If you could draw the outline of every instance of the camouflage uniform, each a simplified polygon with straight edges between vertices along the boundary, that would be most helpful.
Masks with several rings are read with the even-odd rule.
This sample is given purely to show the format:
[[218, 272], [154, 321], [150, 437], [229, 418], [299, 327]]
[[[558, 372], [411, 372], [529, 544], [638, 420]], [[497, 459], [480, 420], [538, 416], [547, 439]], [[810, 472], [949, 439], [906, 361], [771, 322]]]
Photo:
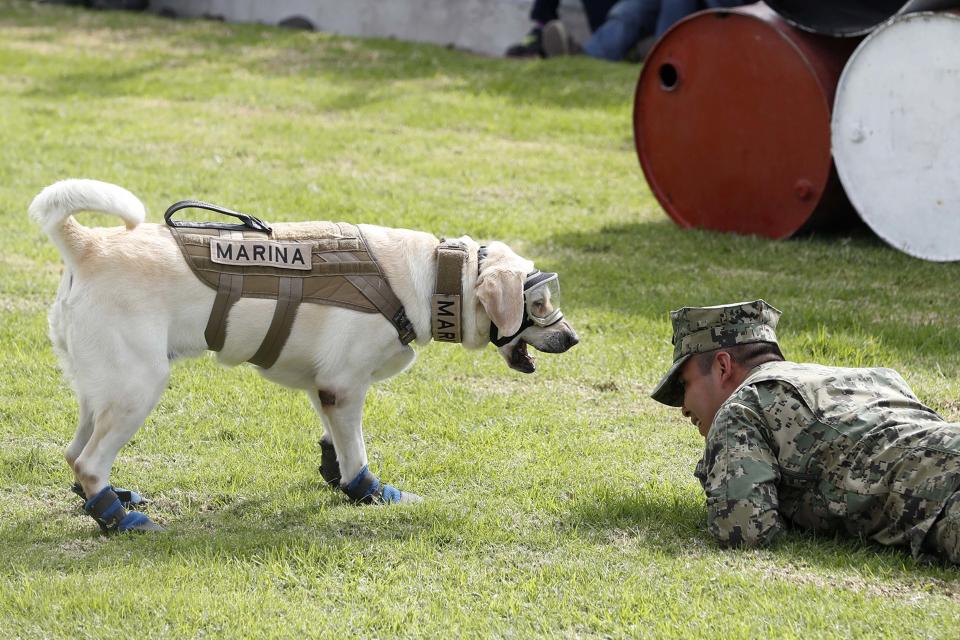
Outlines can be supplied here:
[[[919, 401], [899, 374], [889, 369], [855, 369], [771, 361], [756, 367], [718, 410], [707, 437], [705, 454], [695, 471], [707, 494], [708, 528], [722, 545], [766, 545], [782, 530], [785, 521], [802, 528], [827, 533], [843, 531], [880, 544], [909, 546], [915, 555], [930, 551], [960, 564], [960, 425], [950, 424]], [[760, 301], [735, 305], [741, 317], [745, 312], [773, 331], [779, 312]], [[689, 331], [688, 310], [673, 312], [676, 342], [697, 333]], [[667, 376], [654, 394], [675, 400], [677, 380]], [[731, 314], [728, 308], [721, 316], [714, 312], [715, 322], [726, 325]], [[713, 335], [724, 336], [724, 326], [713, 329]], [[726, 327], [727, 341], [736, 329]], [[747, 336], [734, 344], [756, 341]]]
[[952, 562], [960, 566], [960, 492], [956, 492], [947, 503], [941, 516], [934, 524], [927, 536], [925, 543], [926, 550], [944, 556]]

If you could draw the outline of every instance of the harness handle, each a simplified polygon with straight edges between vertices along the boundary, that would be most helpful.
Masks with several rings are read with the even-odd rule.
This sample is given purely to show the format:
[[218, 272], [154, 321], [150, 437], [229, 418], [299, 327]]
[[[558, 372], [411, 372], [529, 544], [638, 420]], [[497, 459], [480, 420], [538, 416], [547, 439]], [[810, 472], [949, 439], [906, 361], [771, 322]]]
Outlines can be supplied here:
[[[256, 217], [231, 210], [221, 206], [197, 200], [184, 200], [175, 203], [168, 208], [163, 216], [167, 225], [172, 227], [201, 228], [236, 230], [250, 229], [267, 233], [271, 233], [272, 229], [268, 224]], [[200, 222], [180, 221], [172, 219], [173, 214], [182, 209], [193, 208], [203, 209], [238, 218], [244, 224], [235, 224], [212, 222]]]

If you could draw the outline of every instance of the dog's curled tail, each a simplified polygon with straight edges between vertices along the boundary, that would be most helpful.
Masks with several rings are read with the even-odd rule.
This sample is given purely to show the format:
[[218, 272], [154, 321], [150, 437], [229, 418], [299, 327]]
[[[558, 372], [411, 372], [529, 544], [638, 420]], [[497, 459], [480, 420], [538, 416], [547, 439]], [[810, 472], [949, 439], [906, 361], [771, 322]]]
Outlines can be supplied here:
[[64, 255], [71, 253], [72, 246], [64, 231], [66, 222], [73, 214], [83, 211], [92, 211], [114, 215], [122, 219], [128, 229], [133, 229], [145, 219], [145, 208], [141, 201], [129, 191], [117, 185], [90, 179], [67, 179], [55, 183], [42, 190], [33, 200], [28, 210], [30, 218], [43, 229]]

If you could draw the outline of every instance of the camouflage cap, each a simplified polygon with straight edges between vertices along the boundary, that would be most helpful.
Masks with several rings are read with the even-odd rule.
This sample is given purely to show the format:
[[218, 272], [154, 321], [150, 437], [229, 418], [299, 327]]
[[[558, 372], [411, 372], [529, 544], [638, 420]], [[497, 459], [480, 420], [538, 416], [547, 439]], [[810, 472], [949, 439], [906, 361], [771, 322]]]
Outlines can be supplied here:
[[709, 307], [685, 307], [670, 313], [673, 327], [674, 360], [670, 369], [650, 395], [654, 400], [670, 406], [681, 406], [683, 401], [683, 390], [679, 380], [679, 373], [682, 366], [693, 354], [711, 351], [725, 347], [758, 342], [778, 343], [774, 330], [782, 312], [761, 300]]

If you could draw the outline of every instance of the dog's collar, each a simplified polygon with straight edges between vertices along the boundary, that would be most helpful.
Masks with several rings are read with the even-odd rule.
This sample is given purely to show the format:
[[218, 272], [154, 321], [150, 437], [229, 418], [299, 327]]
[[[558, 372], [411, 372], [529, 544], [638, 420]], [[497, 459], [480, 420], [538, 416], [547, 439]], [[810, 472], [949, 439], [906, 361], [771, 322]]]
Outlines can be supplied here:
[[462, 343], [463, 333], [462, 310], [464, 266], [468, 259], [468, 246], [459, 240], [449, 240], [443, 239], [437, 249], [437, 267], [435, 292], [432, 297], [431, 316], [432, 337], [435, 341]]
[[[463, 341], [463, 311], [462, 306], [464, 269], [469, 257], [468, 247], [462, 241], [443, 239], [437, 249], [437, 266], [435, 292], [432, 297], [431, 312], [431, 326], [433, 339], [437, 341], [458, 343]], [[518, 331], [511, 336], [501, 337], [497, 326], [491, 320], [488, 340], [498, 347], [505, 345], [534, 323], [529, 314], [525, 312], [523, 321]], [[481, 271], [482, 263], [487, 254], [487, 246], [479, 246], [477, 253], [477, 276]], [[528, 275], [528, 282], [536, 276], [540, 275], [540, 271], [535, 271]]]

